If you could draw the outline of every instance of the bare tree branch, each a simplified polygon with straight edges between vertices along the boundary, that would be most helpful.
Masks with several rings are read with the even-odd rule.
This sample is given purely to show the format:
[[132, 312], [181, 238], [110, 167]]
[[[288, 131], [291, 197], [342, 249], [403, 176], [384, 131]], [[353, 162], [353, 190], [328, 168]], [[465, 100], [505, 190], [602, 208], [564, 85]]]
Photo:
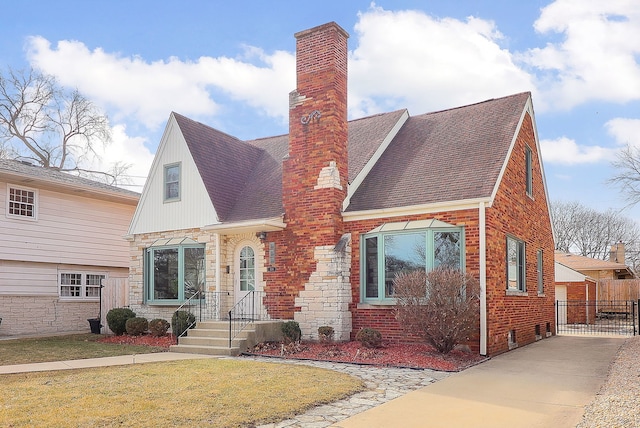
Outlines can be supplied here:
[[128, 166], [122, 163], [113, 166], [113, 170], [108, 172], [93, 170], [84, 166], [94, 159], [99, 159], [98, 148], [111, 142], [111, 132], [107, 117], [95, 105], [76, 90], [69, 91], [60, 87], [52, 76], [45, 75], [33, 69], [26, 71], [15, 71], [10, 69], [6, 74], [0, 74], [0, 137], [3, 141], [1, 154], [6, 157], [31, 161], [43, 167], [74, 173], [115, 184], [122, 179]]

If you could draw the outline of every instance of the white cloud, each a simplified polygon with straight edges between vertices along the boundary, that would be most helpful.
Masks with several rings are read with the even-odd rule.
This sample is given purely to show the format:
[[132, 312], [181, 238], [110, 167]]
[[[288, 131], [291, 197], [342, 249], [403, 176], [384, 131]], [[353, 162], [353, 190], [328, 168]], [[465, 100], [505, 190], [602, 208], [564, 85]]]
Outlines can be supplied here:
[[605, 125], [609, 134], [613, 136], [618, 145], [629, 145], [640, 148], [640, 119], [616, 118], [607, 122]]
[[182, 61], [174, 57], [164, 61], [149, 62], [140, 57], [123, 57], [113, 53], [107, 53], [98, 47], [92, 51], [79, 41], [60, 40], [54, 49], [48, 40], [41, 37], [29, 38], [28, 54], [31, 64], [57, 77], [61, 84], [77, 88], [96, 103], [116, 112], [112, 117], [115, 123], [133, 118], [151, 129], [155, 129], [166, 121], [171, 111], [176, 111], [189, 116], [214, 116], [221, 107], [209, 91], [216, 89], [244, 102], [270, 116], [283, 118], [287, 113], [287, 94], [293, 87], [295, 68], [293, 55], [285, 52], [279, 52], [269, 55], [258, 49], [248, 49], [248, 59], [257, 58], [265, 66], [259, 66], [225, 57], [216, 58], [202, 57], [196, 62]]
[[127, 134], [125, 125], [117, 125], [112, 128], [112, 141], [110, 144], [103, 146], [97, 148], [98, 157], [89, 164], [83, 166], [100, 171], [110, 171], [113, 165], [120, 162], [131, 166], [126, 172], [126, 176], [130, 177], [130, 180], [123, 182], [124, 186], [132, 190], [140, 192], [147, 176], [155, 155], [145, 146], [146, 140], [141, 137], [132, 137]]
[[387, 11], [374, 6], [360, 15], [356, 26], [357, 46], [351, 55], [350, 70], [350, 105], [353, 117], [407, 107], [415, 114], [477, 102], [519, 92], [535, 90], [531, 77], [514, 63], [511, 53], [499, 46], [502, 36], [493, 22], [471, 17], [463, 21], [450, 18], [438, 19], [419, 11]]
[[540, 141], [542, 156], [545, 163], [549, 163], [571, 165], [595, 163], [612, 160], [615, 156], [615, 150], [608, 148], [597, 146], [587, 146], [579, 145], [572, 139], [563, 136], [553, 140], [546, 139]]
[[619, 103], [640, 99], [640, 65], [638, 61], [640, 50], [640, 2], [633, 0], [588, 1], [582, 0], [557, 0], [542, 9], [541, 15], [534, 23], [535, 30], [544, 35], [560, 35], [561, 41], [549, 43], [544, 47], [532, 49], [523, 54], [521, 59], [539, 71], [540, 83], [545, 103], [554, 108], [567, 109], [592, 100], [598, 100]]

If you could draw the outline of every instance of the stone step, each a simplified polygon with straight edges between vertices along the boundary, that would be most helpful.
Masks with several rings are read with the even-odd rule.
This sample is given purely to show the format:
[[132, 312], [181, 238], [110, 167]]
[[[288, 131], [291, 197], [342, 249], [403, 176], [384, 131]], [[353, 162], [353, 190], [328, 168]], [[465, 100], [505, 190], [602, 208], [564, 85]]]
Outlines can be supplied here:
[[[225, 337], [198, 337], [189, 335], [179, 338], [179, 344], [190, 345], [204, 346], [221, 347], [228, 347], [229, 343], [228, 335]], [[246, 343], [246, 339], [235, 338], [232, 342], [232, 347], [241, 347]]]
[[186, 353], [201, 354], [208, 355], [231, 356], [236, 356], [240, 354], [240, 348], [234, 347], [230, 348], [226, 347], [202, 346], [196, 345], [191, 345], [179, 344], [177, 345], [173, 345], [169, 348], [171, 352]]

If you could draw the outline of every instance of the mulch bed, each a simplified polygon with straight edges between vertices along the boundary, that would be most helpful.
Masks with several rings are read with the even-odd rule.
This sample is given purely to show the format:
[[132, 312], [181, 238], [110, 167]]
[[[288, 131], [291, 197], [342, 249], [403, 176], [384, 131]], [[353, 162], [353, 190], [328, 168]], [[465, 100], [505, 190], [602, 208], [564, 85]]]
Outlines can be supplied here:
[[[372, 349], [364, 347], [359, 341], [324, 343], [312, 342], [301, 342], [285, 345], [280, 342], [267, 342], [256, 345], [253, 349], [243, 354], [279, 358], [323, 361], [421, 369], [429, 369], [441, 371], [459, 371], [484, 361], [486, 357], [460, 350], [455, 350], [446, 355], [440, 354], [431, 346], [424, 344], [413, 344], [385, 343], [379, 348]], [[158, 337], [147, 334], [139, 336], [120, 335], [122, 336], [109, 335], [97, 340], [103, 343], [152, 346], [164, 348], [168, 350], [170, 346], [176, 343], [175, 336], [170, 334]]]
[[114, 335], [108, 335], [98, 340], [98, 342], [115, 344], [138, 345], [166, 348], [168, 350], [170, 346], [176, 344], [176, 338], [171, 334], [159, 337], [156, 337], [148, 334], [138, 336], [122, 335], [118, 336]]
[[357, 341], [350, 342], [330, 343], [303, 342], [286, 345], [279, 342], [270, 342], [259, 344], [250, 352], [244, 353], [248, 355], [256, 355], [292, 359], [312, 360], [337, 362], [420, 369], [429, 369], [441, 371], [459, 371], [484, 361], [487, 358], [476, 354], [459, 350], [455, 350], [446, 355], [438, 353], [433, 347], [423, 344], [410, 344], [386, 343], [375, 349], [367, 348]]

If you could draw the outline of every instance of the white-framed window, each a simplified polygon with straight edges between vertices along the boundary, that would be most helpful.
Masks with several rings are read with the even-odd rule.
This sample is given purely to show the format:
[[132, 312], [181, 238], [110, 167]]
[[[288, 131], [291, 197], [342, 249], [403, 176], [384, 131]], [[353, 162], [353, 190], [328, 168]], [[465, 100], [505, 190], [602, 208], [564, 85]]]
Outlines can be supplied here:
[[164, 175], [163, 173], [164, 181], [163, 189], [164, 193], [164, 201], [167, 202], [177, 201], [180, 200], [180, 187], [181, 171], [181, 167], [180, 163], [164, 165]]
[[205, 246], [192, 241], [173, 244], [171, 239], [163, 245], [158, 245], [150, 247], [145, 250], [145, 268], [144, 272], [145, 290], [145, 300], [149, 303], [167, 303], [171, 304], [184, 301], [193, 296], [198, 290], [204, 290], [205, 282]]
[[525, 292], [526, 288], [525, 277], [526, 279], [525, 246], [525, 242], [516, 238], [511, 236], [507, 236], [506, 248], [507, 276], [507, 290]]
[[[361, 243], [361, 301], [365, 303], [391, 304], [395, 302], [393, 287], [393, 282], [398, 274], [417, 270], [429, 271], [441, 265], [445, 265], [464, 270], [464, 228], [454, 226], [448, 227], [419, 228], [422, 222], [409, 222], [402, 226], [388, 225], [363, 235]], [[447, 224], [439, 222], [439, 226]]]
[[533, 197], [533, 170], [532, 155], [532, 151], [530, 147], [526, 146], [525, 153], [526, 180], [526, 194]]
[[106, 278], [106, 274], [102, 273], [81, 272], [67, 271], [61, 271], [59, 274], [59, 295], [62, 299], [79, 300], [99, 300], [102, 281]]
[[8, 218], [12, 218], [32, 220], [37, 220], [37, 205], [38, 193], [36, 189], [27, 188], [15, 186], [8, 184], [7, 187], [7, 199], [6, 214]]

